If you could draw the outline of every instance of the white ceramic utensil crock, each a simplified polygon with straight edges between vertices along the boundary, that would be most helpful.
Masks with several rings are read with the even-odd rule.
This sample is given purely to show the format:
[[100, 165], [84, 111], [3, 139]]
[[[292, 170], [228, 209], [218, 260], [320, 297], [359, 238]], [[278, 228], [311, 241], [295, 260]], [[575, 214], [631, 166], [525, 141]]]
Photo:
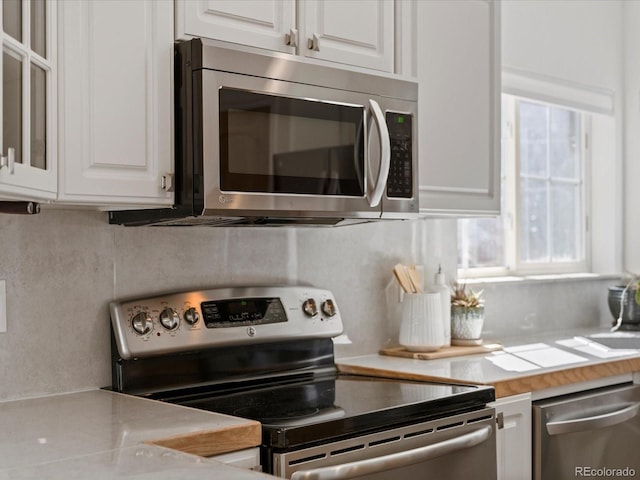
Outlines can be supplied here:
[[400, 328], [399, 341], [400, 345], [409, 351], [422, 352], [436, 351], [445, 344], [441, 297], [439, 293], [415, 293], [404, 295], [402, 310], [402, 319]]

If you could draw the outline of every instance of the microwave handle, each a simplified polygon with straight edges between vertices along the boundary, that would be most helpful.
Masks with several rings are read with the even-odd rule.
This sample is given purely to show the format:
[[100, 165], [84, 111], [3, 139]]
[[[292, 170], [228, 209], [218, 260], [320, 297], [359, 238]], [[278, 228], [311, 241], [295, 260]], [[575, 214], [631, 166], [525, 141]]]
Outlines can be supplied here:
[[372, 190], [367, 189], [367, 197], [370, 207], [376, 207], [379, 205], [387, 183], [389, 172], [391, 151], [389, 133], [385, 119], [381, 109], [378, 103], [371, 98], [369, 102], [374, 120], [379, 134], [380, 142], [380, 166], [375, 184]]
[[344, 464], [297, 471], [291, 476], [291, 480], [344, 480], [401, 468], [406, 466], [428, 461], [441, 456], [447, 455], [477, 446], [490, 438], [492, 431], [492, 426], [485, 426], [480, 429], [437, 443], [424, 446], [411, 450], [399, 452]]

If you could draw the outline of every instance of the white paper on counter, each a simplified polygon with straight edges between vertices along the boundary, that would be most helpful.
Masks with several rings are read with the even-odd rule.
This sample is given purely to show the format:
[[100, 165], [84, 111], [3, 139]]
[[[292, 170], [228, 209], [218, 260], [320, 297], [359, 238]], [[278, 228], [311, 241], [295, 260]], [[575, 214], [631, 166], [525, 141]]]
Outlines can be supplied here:
[[545, 348], [536, 349], [518, 352], [517, 355], [522, 358], [542, 367], [551, 367], [560, 366], [587, 361], [587, 358], [562, 350], [558, 348], [545, 345]]
[[540, 367], [533, 364], [508, 353], [502, 352], [494, 352], [485, 358], [498, 367], [506, 371], [523, 372], [539, 369]]
[[[613, 349], [601, 344], [591, 341], [584, 337], [578, 336], [570, 339], [558, 340], [556, 343], [600, 358], [610, 358], [629, 355], [630, 354], [637, 353], [637, 350], [631, 349]], [[602, 337], [610, 337], [612, 334], [602, 334]]]

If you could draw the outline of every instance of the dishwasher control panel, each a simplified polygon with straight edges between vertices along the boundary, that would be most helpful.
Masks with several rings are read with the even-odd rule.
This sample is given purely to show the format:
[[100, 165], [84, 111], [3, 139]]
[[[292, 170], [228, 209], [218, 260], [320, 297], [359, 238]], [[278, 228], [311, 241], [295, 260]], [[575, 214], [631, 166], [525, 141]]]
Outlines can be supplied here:
[[115, 341], [120, 357], [126, 360], [175, 352], [190, 351], [214, 347], [310, 338], [330, 338], [341, 334], [343, 330], [342, 320], [333, 294], [327, 290], [310, 287], [288, 286], [271, 287], [234, 287], [192, 291], [110, 302], [111, 323]]

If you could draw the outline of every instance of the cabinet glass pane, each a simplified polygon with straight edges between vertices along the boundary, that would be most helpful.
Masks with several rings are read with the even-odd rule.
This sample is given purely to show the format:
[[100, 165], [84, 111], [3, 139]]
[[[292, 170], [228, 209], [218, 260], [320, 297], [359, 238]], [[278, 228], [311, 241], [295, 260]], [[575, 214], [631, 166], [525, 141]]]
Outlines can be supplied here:
[[22, 42], [22, 0], [2, 0], [3, 16], [3, 28], [4, 32], [10, 35], [17, 40]]
[[46, 169], [47, 165], [46, 150], [46, 117], [47, 113], [46, 106], [46, 73], [41, 67], [31, 64], [31, 116], [30, 120], [31, 132], [31, 166], [37, 168]]
[[7, 148], [15, 148], [15, 162], [22, 163], [22, 107], [21, 103], [22, 97], [22, 61], [6, 51], [3, 51], [3, 89], [2, 93], [3, 97], [2, 107], [3, 137], [3, 155], [7, 155]]
[[44, 0], [31, 0], [30, 4], [31, 6], [31, 49], [35, 52], [43, 57], [46, 55], [46, 5]]

